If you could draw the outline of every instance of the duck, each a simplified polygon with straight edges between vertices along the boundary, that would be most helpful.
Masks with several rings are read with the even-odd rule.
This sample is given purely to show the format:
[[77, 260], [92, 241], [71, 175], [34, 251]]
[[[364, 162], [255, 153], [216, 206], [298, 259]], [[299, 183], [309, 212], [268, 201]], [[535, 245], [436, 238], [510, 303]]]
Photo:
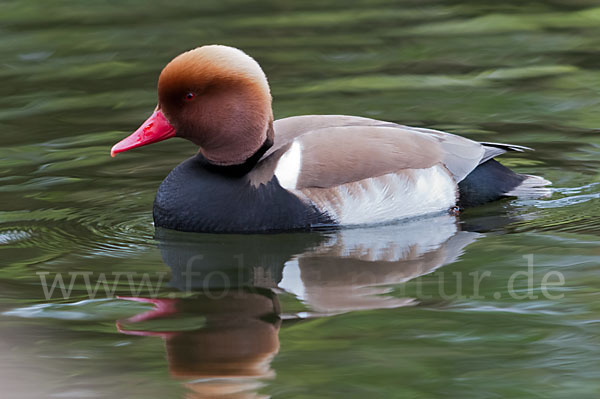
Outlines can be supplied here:
[[164, 67], [158, 79], [158, 103], [152, 114], [134, 133], [120, 141], [111, 148], [111, 156], [143, 146], [176, 137], [187, 139], [198, 147], [197, 153], [174, 168], [159, 186], [153, 206], [154, 227], [190, 232], [219, 233], [255, 233], [336, 228], [347, 226], [381, 224], [442, 213], [452, 213], [506, 197], [545, 195], [549, 182], [541, 177], [516, 173], [494, 158], [509, 151], [523, 152], [531, 148], [518, 145], [476, 141], [443, 131], [409, 126], [357, 116], [337, 115], [303, 115], [274, 120], [270, 88], [265, 74], [256, 60], [238, 48], [221, 45], [205, 45], [178, 55]]

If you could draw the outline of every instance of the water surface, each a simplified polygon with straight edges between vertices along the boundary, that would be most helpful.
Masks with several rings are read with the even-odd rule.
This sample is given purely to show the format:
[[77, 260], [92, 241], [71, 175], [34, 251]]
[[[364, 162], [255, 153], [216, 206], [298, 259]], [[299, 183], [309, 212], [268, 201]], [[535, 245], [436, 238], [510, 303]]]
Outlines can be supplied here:
[[[0, 5], [0, 252], [0, 380], [4, 396], [18, 398], [202, 398], [206, 397], [341, 398], [535, 397], [546, 398], [595, 398], [600, 388], [600, 308], [598, 304], [600, 285], [600, 60], [600, 8], [594, 0], [498, 1], [403, 0], [313, 1], [105, 1], [97, 2], [4, 0]], [[196, 151], [188, 142], [174, 140], [109, 158], [109, 147], [137, 127], [156, 106], [155, 83], [162, 66], [180, 52], [210, 42], [242, 47], [262, 64], [271, 84], [276, 118], [311, 113], [351, 114], [454, 132], [476, 140], [506, 142], [533, 147], [535, 152], [502, 155], [502, 162], [519, 171], [543, 176], [553, 182], [552, 196], [545, 199], [511, 199], [452, 216], [331, 232], [253, 236], [192, 235], [153, 230], [151, 208], [156, 188], [169, 170]], [[43, 279], [51, 284], [58, 275], [74, 283], [70, 292], [44, 290]]]

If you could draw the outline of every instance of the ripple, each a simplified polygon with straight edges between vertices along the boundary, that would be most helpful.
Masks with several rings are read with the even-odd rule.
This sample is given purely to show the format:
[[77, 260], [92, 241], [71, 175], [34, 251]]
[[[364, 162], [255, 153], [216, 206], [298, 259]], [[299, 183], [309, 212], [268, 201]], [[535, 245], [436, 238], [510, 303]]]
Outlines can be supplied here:
[[600, 221], [598, 217], [598, 201], [600, 197], [600, 183], [591, 183], [570, 188], [553, 188], [554, 195], [552, 199], [529, 200], [515, 200], [513, 204], [530, 212], [523, 222], [515, 224], [518, 228], [536, 229], [546, 231], [550, 230], [597, 235], [600, 231]]
[[594, 193], [596, 194], [591, 194], [575, 195], [558, 199], [552, 200], [534, 200], [528, 201], [524, 200], [516, 202], [519, 205], [530, 205], [540, 209], [562, 208], [583, 203], [600, 198], [600, 193]]
[[17, 230], [9, 230], [5, 231], [0, 231], [0, 245], [13, 243], [25, 240], [31, 237], [27, 231]]
[[98, 299], [90, 299], [69, 303], [48, 303], [38, 304], [17, 308], [3, 312], [2, 315], [24, 318], [44, 318], [66, 320], [113, 320], [121, 316], [125, 313], [130, 313], [141, 310], [147, 310], [150, 306], [142, 304], [108, 298], [102, 298]]
[[114, 214], [99, 217], [96, 209], [80, 210], [66, 208], [64, 209], [42, 209], [32, 212], [7, 212], [0, 214], [4, 222], [0, 229], [0, 244], [15, 248], [35, 248], [54, 255], [73, 253], [86, 257], [100, 256], [117, 257], [127, 257], [144, 249], [153, 241], [153, 227], [151, 217], [147, 212], [140, 212], [128, 215], [118, 222], [119, 214]]

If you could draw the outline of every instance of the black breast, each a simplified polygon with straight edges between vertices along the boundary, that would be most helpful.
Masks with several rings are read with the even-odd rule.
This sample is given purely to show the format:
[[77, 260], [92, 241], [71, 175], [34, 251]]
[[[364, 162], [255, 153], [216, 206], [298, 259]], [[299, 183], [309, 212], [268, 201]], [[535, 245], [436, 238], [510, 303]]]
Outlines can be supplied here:
[[182, 163], [172, 170], [159, 187], [154, 204], [153, 213], [155, 226], [182, 231], [197, 232], [217, 232], [240, 233], [292, 230], [307, 230], [325, 225], [331, 225], [331, 220], [321, 213], [313, 206], [302, 201], [297, 197], [281, 187], [275, 176], [265, 184], [253, 186], [245, 173], [229, 173], [232, 171], [208, 165], [201, 155], [196, 155]]

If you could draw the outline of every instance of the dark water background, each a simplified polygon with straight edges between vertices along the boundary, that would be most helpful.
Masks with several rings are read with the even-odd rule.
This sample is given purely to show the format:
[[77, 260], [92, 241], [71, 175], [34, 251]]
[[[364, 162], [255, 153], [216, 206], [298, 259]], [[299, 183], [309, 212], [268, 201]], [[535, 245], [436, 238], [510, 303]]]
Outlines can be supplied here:
[[[501, 1], [383, 0], [342, 1], [145, 1], [3, 0], [0, 4], [0, 376], [3, 398], [341, 398], [596, 398], [600, 388], [600, 3], [592, 0]], [[334, 232], [256, 236], [181, 235], [153, 231], [151, 209], [156, 188], [169, 170], [196, 150], [187, 142], [172, 140], [110, 159], [109, 147], [137, 127], [154, 108], [156, 79], [163, 65], [180, 52], [210, 42], [242, 47], [262, 64], [273, 90], [275, 118], [312, 113], [350, 114], [451, 131], [476, 140], [506, 142], [534, 147], [536, 152], [502, 155], [502, 162], [519, 171], [541, 175], [554, 182], [552, 197], [539, 200], [508, 200], [465, 212], [459, 219], [445, 215], [430, 220]], [[58, 288], [47, 298], [41, 280], [52, 282], [59, 275], [75, 284], [67, 299]], [[109, 298], [101, 285], [95, 297], [86, 290], [85, 277], [95, 286], [103, 272], [116, 295], [135, 300]]]

